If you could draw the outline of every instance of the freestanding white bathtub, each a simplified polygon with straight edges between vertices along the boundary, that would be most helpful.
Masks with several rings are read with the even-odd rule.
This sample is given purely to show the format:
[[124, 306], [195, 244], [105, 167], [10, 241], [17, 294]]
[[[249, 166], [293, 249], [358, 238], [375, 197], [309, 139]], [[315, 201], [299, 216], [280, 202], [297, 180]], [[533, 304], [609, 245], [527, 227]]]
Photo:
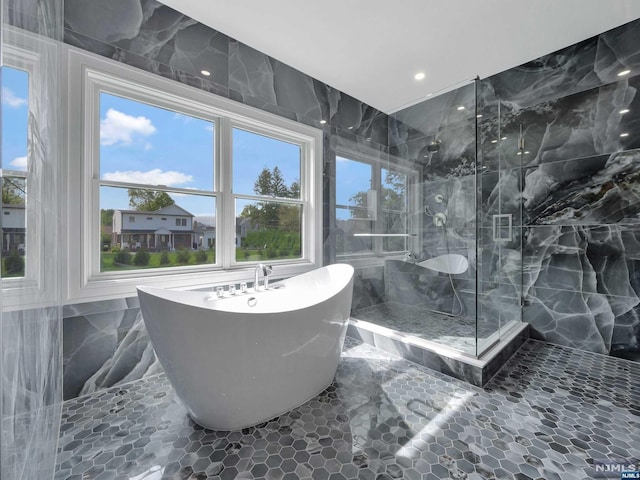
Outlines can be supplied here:
[[236, 430], [261, 423], [299, 406], [328, 387], [333, 380], [342, 351], [352, 300], [353, 267], [345, 264], [334, 264], [279, 282], [267, 291], [240, 293], [220, 299], [212, 292], [170, 290], [151, 287], [138, 287], [138, 293], [142, 314], [157, 356], [176, 392], [198, 424], [214, 430]]

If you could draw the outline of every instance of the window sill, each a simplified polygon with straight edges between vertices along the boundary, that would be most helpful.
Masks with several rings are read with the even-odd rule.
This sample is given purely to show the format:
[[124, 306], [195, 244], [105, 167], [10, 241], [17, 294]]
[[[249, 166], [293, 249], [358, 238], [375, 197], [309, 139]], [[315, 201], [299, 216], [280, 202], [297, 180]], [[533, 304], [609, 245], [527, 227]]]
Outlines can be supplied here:
[[[69, 304], [93, 301], [99, 301], [132, 297], [137, 295], [136, 287], [141, 285], [177, 289], [186, 289], [213, 288], [219, 286], [225, 286], [231, 283], [247, 282], [252, 284], [254, 280], [255, 264], [250, 266], [227, 270], [219, 269], [194, 272], [173, 272], [169, 274], [165, 272], [143, 276], [123, 278], [94, 277], [85, 282], [82, 286], [74, 291], [70, 288], [71, 294], [65, 299], [65, 304]], [[302, 261], [297, 263], [273, 263], [273, 272], [269, 280], [274, 281], [304, 273], [319, 267], [319, 266], [307, 261]]]

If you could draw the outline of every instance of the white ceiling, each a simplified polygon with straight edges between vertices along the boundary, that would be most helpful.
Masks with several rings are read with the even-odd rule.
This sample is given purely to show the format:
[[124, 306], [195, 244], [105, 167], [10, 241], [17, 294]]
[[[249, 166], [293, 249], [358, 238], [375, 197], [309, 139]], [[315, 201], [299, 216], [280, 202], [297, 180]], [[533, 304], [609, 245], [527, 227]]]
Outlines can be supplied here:
[[[534, 59], [640, 17], [640, 0], [325, 0], [321, 1], [275, 0], [160, 0], [165, 4], [225, 34], [251, 46], [384, 112], [391, 113], [479, 76], [483, 78]], [[413, 77], [419, 70], [427, 73], [424, 80], [416, 81]]]

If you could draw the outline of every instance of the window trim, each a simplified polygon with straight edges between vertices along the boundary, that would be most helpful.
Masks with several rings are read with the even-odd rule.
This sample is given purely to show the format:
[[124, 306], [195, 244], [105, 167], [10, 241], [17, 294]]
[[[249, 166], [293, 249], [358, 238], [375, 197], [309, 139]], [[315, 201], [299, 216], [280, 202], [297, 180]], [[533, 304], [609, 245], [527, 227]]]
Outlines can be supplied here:
[[[25, 261], [25, 274], [21, 277], [2, 277], [2, 293], [5, 300], [5, 307], [17, 306], [24, 295], [33, 295], [42, 288], [44, 273], [36, 267], [44, 251], [44, 243], [34, 232], [29, 230], [29, 216], [37, 215], [37, 224], [42, 225], [42, 211], [29, 209], [29, 191], [37, 186], [29, 170], [29, 157], [26, 171], [13, 170], [2, 168], [1, 177], [19, 177], [25, 179], [27, 188], [25, 215], [25, 249], [27, 253]], [[36, 101], [36, 90], [35, 86], [41, 72], [40, 65], [40, 55], [35, 52], [37, 48], [34, 44], [32, 51], [17, 45], [31, 45], [35, 40], [12, 29], [8, 29], [2, 47], [2, 66], [24, 71], [28, 74], [28, 108], [30, 113]], [[27, 155], [29, 155], [29, 146], [27, 145]], [[27, 139], [31, 138], [28, 132]], [[0, 239], [2, 243], [5, 239]]]
[[[373, 150], [369, 153], [366, 148], [360, 147], [358, 152], [345, 147], [337, 147], [336, 152], [336, 157], [341, 157], [353, 161], [364, 163], [372, 167], [372, 187], [377, 191], [376, 219], [367, 221], [373, 222], [373, 233], [383, 233], [382, 228], [383, 215], [385, 211], [382, 207], [382, 169], [394, 171], [407, 175], [407, 209], [406, 213], [408, 222], [407, 233], [414, 231], [419, 231], [421, 226], [417, 224], [417, 220], [413, 218], [412, 212], [420, 212], [420, 198], [416, 191], [419, 180], [419, 171], [405, 160], [386, 154], [382, 154], [385, 158], [380, 158], [381, 152]], [[383, 243], [384, 237], [372, 237], [373, 251], [358, 253], [335, 253], [336, 261], [344, 261], [356, 266], [367, 266], [383, 264], [385, 259], [392, 258], [401, 258], [406, 251], [384, 251]], [[408, 237], [409, 251], [415, 251], [418, 245], [416, 237]], [[336, 203], [334, 209], [348, 206]], [[336, 173], [336, 182], [339, 181]]]
[[[233, 124], [257, 132], [265, 132], [272, 137], [284, 136], [289, 142], [293, 136], [306, 145], [306, 157], [301, 162], [307, 184], [303, 205], [303, 258], [299, 260], [273, 260], [275, 278], [296, 275], [322, 265], [322, 166], [323, 142], [322, 131], [222, 97], [65, 45], [68, 61], [68, 146], [67, 206], [68, 212], [67, 249], [68, 260], [66, 300], [96, 300], [135, 295], [135, 285], [160, 285], [168, 287], [192, 287], [251, 280], [256, 262], [236, 262], [231, 257], [236, 248], [224, 248], [223, 243], [235, 247], [235, 203], [228, 200], [233, 197], [231, 164], [223, 166], [224, 158], [232, 158], [230, 141], [225, 141]], [[99, 215], [91, 215], [99, 205], [99, 184], [110, 183], [100, 180], [96, 165], [99, 153], [99, 106], [95, 100], [101, 88], [111, 87], [107, 92], [167, 109], [214, 121], [218, 141], [214, 154], [214, 191], [208, 194], [216, 197], [217, 249], [217, 265], [205, 265], [96, 273], [96, 252], [99, 258]], [[150, 91], [162, 96], [162, 100], [150, 101]], [[143, 185], [139, 188], [164, 189], [158, 186]], [[189, 194], [200, 194], [200, 191], [186, 190]], [[180, 188], [168, 188], [173, 192]]]

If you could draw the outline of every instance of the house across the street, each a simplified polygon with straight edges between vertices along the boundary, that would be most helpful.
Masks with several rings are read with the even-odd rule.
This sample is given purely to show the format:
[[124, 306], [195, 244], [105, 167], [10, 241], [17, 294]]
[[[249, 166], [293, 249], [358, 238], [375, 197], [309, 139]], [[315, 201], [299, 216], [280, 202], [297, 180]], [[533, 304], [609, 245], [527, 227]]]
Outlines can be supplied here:
[[179, 206], [174, 204], [151, 212], [132, 210], [114, 210], [112, 237], [113, 244], [123, 249], [134, 250], [143, 248], [147, 250], [172, 250], [184, 248], [191, 249], [197, 247], [197, 241], [193, 227], [193, 215]]

